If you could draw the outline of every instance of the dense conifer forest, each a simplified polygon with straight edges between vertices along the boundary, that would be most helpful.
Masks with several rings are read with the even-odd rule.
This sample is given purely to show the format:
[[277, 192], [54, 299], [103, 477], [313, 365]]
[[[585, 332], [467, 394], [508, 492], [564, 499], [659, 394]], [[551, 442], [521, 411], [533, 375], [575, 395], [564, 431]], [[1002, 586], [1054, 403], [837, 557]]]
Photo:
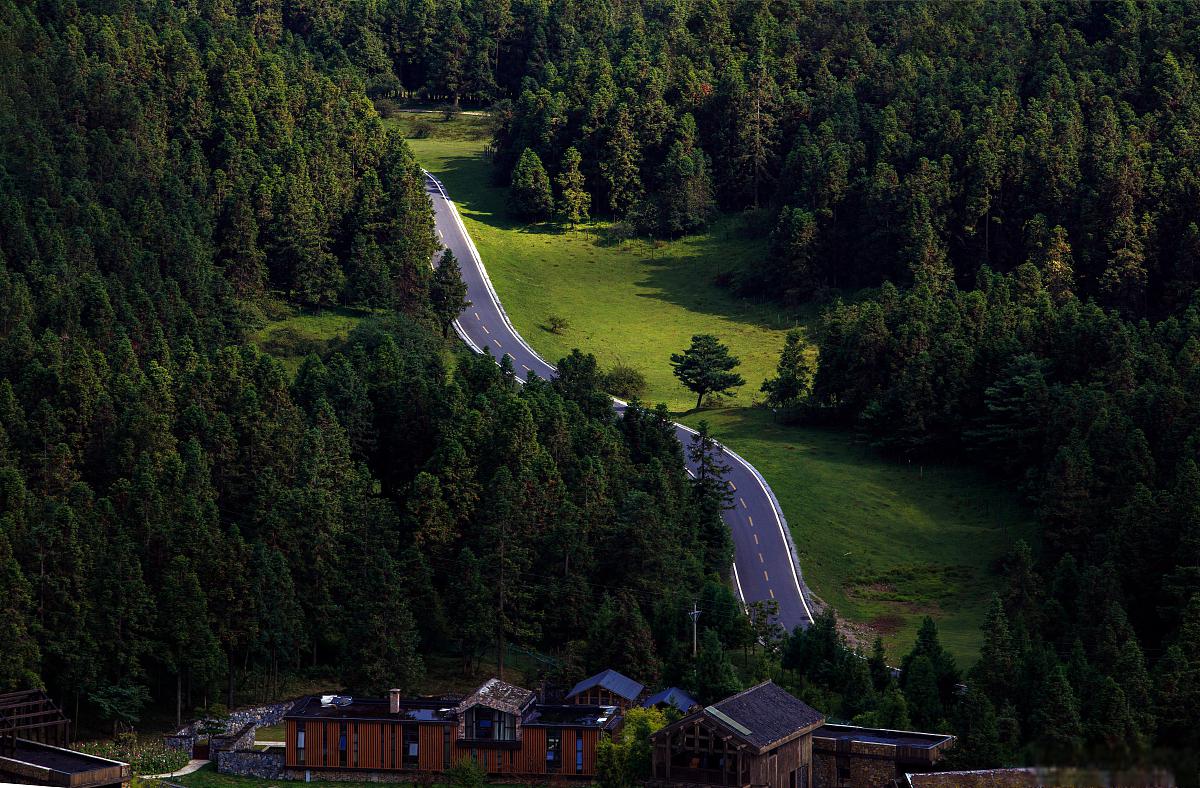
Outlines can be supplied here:
[[[951, 727], [958, 764], [1168, 760], [1186, 775], [1200, 746], [1200, 209], [1199, 9], [1191, 3], [958, 2], [886, 3], [535, 0], [167, 1], [0, 0], [0, 639], [0, 688], [42, 682], [94, 720], [133, 723], [148, 704], [192, 703], [249, 675], [330, 667], [356, 690], [419, 684], [422, 651], [454, 652], [469, 666], [506, 641], [555, 654], [563, 673], [613, 666], [645, 680], [681, 681], [709, 699], [739, 686], [727, 651], [766, 645], [750, 672], [775, 673], [829, 715], [892, 727]], [[694, 232], [717, 211], [743, 212], [748, 231], [771, 234], [771, 254], [722, 282], [744, 294], [827, 306], [813, 338], [820, 356], [812, 383], [793, 342], [780, 372], [790, 417], [851, 427], [902, 459], [954, 456], [992, 469], [1038, 507], [1042, 539], [1014, 548], [976, 667], [964, 674], [942, 650], [930, 621], [894, 681], [879, 650], [860, 660], [827, 617], [788, 637], [741, 616], [723, 576], [730, 561], [718, 490], [684, 477], [664, 412], [636, 408], [615, 420], [588, 356], [564, 359], [560, 381], [519, 386], [489, 359], [449, 354], [431, 293], [432, 219], [414, 158], [376, 113], [408, 98], [493, 108], [495, 177], [514, 184], [513, 210], [532, 219], [605, 215], [658, 238]], [[358, 304], [378, 311], [339, 348], [305, 362], [295, 380], [245, 340], [275, 298], [311, 308]], [[706, 609], [700, 661], [692, 664], [683, 609], [697, 598]]]
[[[134, 724], [152, 703], [187, 713], [201, 703], [229, 699], [243, 680], [277, 687], [280, 676], [313, 667], [366, 692], [421, 689], [422, 653], [458, 653], [466, 666], [505, 656], [505, 641], [554, 653], [573, 676], [586, 663], [610, 663], [650, 680], [677, 670], [685, 607], [710, 578], [726, 573], [732, 548], [709, 487], [687, 482], [680, 448], [663, 414], [634, 408], [618, 421], [600, 391], [594, 360], [580, 355], [563, 361], [561, 379], [520, 385], [490, 358], [447, 353], [429, 263], [437, 246], [422, 175], [403, 141], [374, 112], [359, 66], [331, 63], [296, 36], [277, 9], [245, 14], [225, 3], [4, 3], [0, 6], [0, 689], [44, 684], [84, 724]], [[305, 361], [295, 379], [245, 340], [277, 297], [312, 308], [355, 303], [378, 310], [334, 351]], [[626, 641], [589, 636], [591, 626], [631, 633]], [[713, 578], [709, 591], [735, 610], [731, 592]]]

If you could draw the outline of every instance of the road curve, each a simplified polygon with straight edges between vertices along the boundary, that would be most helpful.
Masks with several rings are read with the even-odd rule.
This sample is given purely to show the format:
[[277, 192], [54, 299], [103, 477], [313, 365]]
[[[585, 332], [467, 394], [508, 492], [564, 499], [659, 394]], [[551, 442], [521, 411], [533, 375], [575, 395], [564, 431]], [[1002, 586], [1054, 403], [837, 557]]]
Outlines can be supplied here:
[[[757, 470], [730, 449], [722, 447], [730, 470], [725, 479], [733, 494], [734, 507], [724, 514], [732, 531], [735, 550], [733, 573], [735, 588], [744, 603], [772, 598], [778, 601], [778, 620], [789, 632], [797, 626], [806, 627], [813, 621], [811, 607], [791, 535], [776, 498]], [[548, 380], [554, 377], [555, 369], [528, 346], [512, 325], [492, 285], [480, 257], [442, 183], [427, 171], [425, 186], [433, 204], [438, 240], [453, 252], [460, 263], [471, 306], [462, 313], [454, 326], [461, 339], [478, 353], [485, 347], [498, 359], [505, 354], [511, 356], [518, 377], [523, 378], [530, 372]], [[677, 435], [686, 448], [695, 432], [687, 426], [676, 424]], [[623, 409], [624, 403], [616, 401], [617, 410]]]

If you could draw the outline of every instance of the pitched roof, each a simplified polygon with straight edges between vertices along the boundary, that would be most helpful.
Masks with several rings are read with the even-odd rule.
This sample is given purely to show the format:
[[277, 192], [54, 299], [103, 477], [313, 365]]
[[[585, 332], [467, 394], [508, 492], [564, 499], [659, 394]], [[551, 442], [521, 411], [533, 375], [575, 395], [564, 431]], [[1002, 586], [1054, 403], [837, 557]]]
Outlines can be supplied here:
[[698, 704], [693, 698], [680, 688], [674, 687], [669, 687], [647, 698], [641, 705], [646, 708], [657, 706], [661, 704], [668, 704], [686, 713]]
[[460, 713], [476, 705], [482, 705], [512, 714], [519, 714], [536, 698], [532, 691], [513, 685], [496, 678], [491, 678], [480, 687], [461, 701], [455, 710]]
[[765, 747], [800, 730], [823, 722], [825, 717], [769, 680], [705, 708], [704, 712], [728, 725], [750, 743], [759, 748]]
[[585, 679], [576, 684], [566, 697], [570, 698], [594, 687], [599, 686], [617, 695], [630, 701], [634, 701], [645, 687], [641, 684], [612, 669], [607, 670]]

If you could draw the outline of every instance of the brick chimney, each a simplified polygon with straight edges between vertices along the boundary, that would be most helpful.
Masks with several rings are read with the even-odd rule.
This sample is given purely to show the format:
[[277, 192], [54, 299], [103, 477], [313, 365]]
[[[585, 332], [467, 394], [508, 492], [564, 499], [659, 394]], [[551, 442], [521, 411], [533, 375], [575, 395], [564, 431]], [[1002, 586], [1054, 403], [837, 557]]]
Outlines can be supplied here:
[[398, 714], [400, 711], [400, 706], [402, 690], [395, 688], [389, 690], [390, 712], [392, 714]]

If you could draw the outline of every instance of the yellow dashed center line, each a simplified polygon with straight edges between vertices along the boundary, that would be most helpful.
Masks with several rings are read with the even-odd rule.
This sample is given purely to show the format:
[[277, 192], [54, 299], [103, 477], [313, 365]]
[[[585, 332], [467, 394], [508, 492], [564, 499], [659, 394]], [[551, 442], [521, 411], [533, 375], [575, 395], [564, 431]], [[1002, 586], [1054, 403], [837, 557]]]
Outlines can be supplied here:
[[487, 334], [490, 334], [490, 331], [485, 327], [487, 326], [481, 326], [486, 335]]
[[768, 574], [766, 570], [763, 570], [764, 580], [768, 582], [769, 582], [769, 578]]
[[730, 480], [727, 480], [727, 483], [732, 490], [736, 492], [737, 489], [735, 484]]
[[760, 560], [760, 563], [765, 563], [765, 561], [761, 552], [757, 554]]
[[773, 589], [769, 589], [770, 596], [773, 600], [775, 597], [773, 590]]
[[757, 536], [757, 534], [752, 535], [754, 536], [755, 544], [757, 545], [759, 544], [759, 540]]
[[753, 520], [751, 516], [747, 516], [747, 519], [751, 527], [755, 527], [754, 526]]
[[498, 341], [500, 340], [493, 340], [493, 341], [497, 347], [502, 347], [500, 342]]
[[481, 318], [479, 316], [478, 312], [475, 312], [474, 315], [477, 320], [481, 320]]
[[525, 370], [529, 371], [533, 371], [532, 370], [528, 365], [523, 364], [521, 365]]
[[749, 508], [744, 500], [745, 499], [739, 497], [739, 500], [743, 508]]

